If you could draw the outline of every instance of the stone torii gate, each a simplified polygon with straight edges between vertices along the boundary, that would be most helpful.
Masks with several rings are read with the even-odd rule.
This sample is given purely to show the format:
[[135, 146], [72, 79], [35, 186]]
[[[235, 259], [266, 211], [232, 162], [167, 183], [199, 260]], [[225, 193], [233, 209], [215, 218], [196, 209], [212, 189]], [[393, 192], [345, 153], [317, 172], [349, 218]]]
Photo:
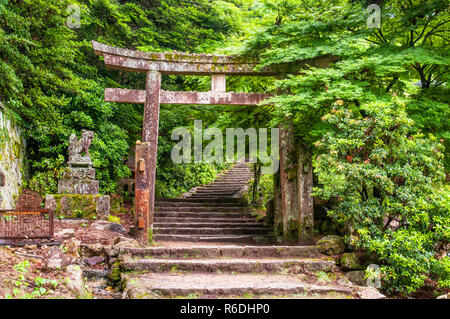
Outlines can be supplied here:
[[[310, 66], [327, 67], [330, 62], [330, 57], [302, 61], [299, 65], [279, 66], [255, 71], [256, 62], [247, 60], [239, 56], [229, 56], [194, 54], [171, 52], [162, 53], [142, 52], [119, 48], [92, 41], [94, 52], [103, 57], [105, 65], [109, 68], [135, 72], [146, 73], [146, 90], [135, 90], [112, 88], [105, 88], [105, 101], [110, 102], [137, 103], [144, 104], [143, 136], [142, 143], [136, 145], [135, 198], [136, 234], [139, 241], [144, 244], [148, 243], [149, 233], [152, 234], [153, 224], [158, 133], [160, 104], [219, 105], [257, 105], [271, 95], [262, 93], [238, 93], [226, 91], [226, 75], [265, 76], [282, 76], [287, 73], [296, 74], [303, 68]], [[307, 228], [312, 231], [313, 216], [311, 191], [303, 192], [299, 189], [298, 193], [304, 196], [297, 196], [297, 187], [289, 187], [289, 182], [284, 169], [290, 169], [285, 158], [290, 155], [282, 149], [283, 145], [293, 145], [293, 134], [283, 134], [285, 128], [281, 128], [280, 136], [281, 140], [280, 150], [281, 203], [275, 205], [281, 208], [280, 215], [283, 225], [283, 232], [289, 233], [289, 223], [293, 223], [290, 216], [299, 221], [306, 218], [311, 227]], [[211, 76], [211, 92], [181, 92], [165, 91], [161, 89], [161, 74], [190, 75], [204, 75]], [[294, 197], [298, 199], [303, 198], [309, 203], [302, 202], [297, 205], [291, 205]], [[300, 241], [310, 236], [299, 230], [298, 237]], [[303, 163], [299, 174], [311, 174], [311, 167], [309, 171], [305, 170]], [[306, 183], [308, 188], [312, 188], [312, 182]], [[304, 208], [302, 212], [298, 210]]]

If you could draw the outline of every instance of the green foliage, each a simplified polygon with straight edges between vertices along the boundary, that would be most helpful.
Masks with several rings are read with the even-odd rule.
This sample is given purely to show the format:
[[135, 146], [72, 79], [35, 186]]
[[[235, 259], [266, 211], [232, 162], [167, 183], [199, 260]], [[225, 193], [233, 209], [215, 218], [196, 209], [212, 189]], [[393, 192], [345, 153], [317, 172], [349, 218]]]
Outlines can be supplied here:
[[425, 279], [429, 276], [436, 278], [440, 285], [448, 287], [450, 275], [449, 258], [446, 254], [450, 240], [450, 210], [448, 189], [443, 189], [443, 146], [433, 137], [426, 138], [422, 135], [411, 133], [412, 121], [408, 118], [402, 105], [379, 102], [361, 106], [367, 116], [362, 117], [359, 112], [337, 105], [322, 119], [334, 128], [316, 143], [322, 154], [317, 158], [316, 169], [321, 186], [315, 190], [317, 195], [324, 199], [336, 198], [338, 203], [329, 213], [334, 220], [346, 227], [351, 245], [377, 255], [382, 264], [383, 278], [386, 284], [385, 289], [391, 292], [412, 293], [424, 285]]
[[119, 217], [111, 215], [108, 216], [108, 221], [111, 222], [121, 224], [121, 219]]
[[[130, 175], [130, 171], [124, 164], [132, 145], [141, 136], [143, 110], [141, 105], [120, 104], [104, 102], [103, 92], [105, 87], [127, 87], [137, 89], [145, 86], [145, 75], [107, 70], [99, 57], [94, 54], [90, 41], [95, 40], [112, 45], [150, 51], [161, 51], [176, 50], [192, 52], [199, 51], [211, 51], [224, 36], [234, 28], [231, 24], [222, 20], [212, 4], [206, 0], [191, 2], [171, 0], [132, 1], [122, 2], [114, 0], [27, 0], [23, 1], [1, 1], [0, 14], [0, 101], [20, 116], [27, 140], [27, 156], [31, 173], [30, 187], [43, 195], [56, 192], [58, 178], [67, 159], [68, 138], [73, 133], [80, 134], [81, 129], [90, 129], [96, 132], [91, 148], [91, 153], [102, 193], [114, 192], [119, 179]], [[81, 5], [81, 29], [71, 29], [64, 25], [69, 14], [66, 10], [70, 4]], [[182, 124], [171, 119], [162, 111], [160, 123], [170, 122], [171, 128], [161, 131], [162, 145], [170, 143], [170, 135], [163, 134]], [[169, 76], [163, 78], [163, 88], [184, 89], [184, 82], [181, 77]], [[164, 172], [165, 166], [160, 164], [161, 174], [170, 179], [170, 169]], [[164, 161], [163, 155], [159, 154], [159, 162]]]
[[160, 197], [176, 197], [196, 186], [206, 184], [214, 180], [216, 176], [221, 170], [225, 169], [228, 165], [219, 163], [213, 164], [200, 163], [200, 164], [193, 163], [179, 164], [175, 165], [170, 163], [165, 163], [166, 165], [163, 170], [157, 171], [157, 181], [155, 193], [155, 196]]
[[[259, 67], [274, 66], [299, 75], [288, 75], [274, 84], [279, 94], [272, 99], [275, 104], [273, 126], [289, 118], [293, 120], [297, 138], [310, 145], [331, 128], [319, 119], [331, 110], [331, 104], [338, 100], [357, 107], [375, 101], [391, 101], [394, 97], [403, 99], [408, 113], [416, 121], [418, 129], [444, 139], [446, 163], [450, 157], [448, 139], [450, 128], [448, 79], [450, 62], [448, 53], [449, 41], [446, 33], [450, 22], [448, 0], [425, 1], [419, 0], [405, 2], [383, 1], [381, 28], [368, 28], [367, 23], [367, 1], [351, 1], [347, 0], [333, 1], [276, 1], [255, 1], [264, 5], [253, 14], [263, 16], [255, 26], [256, 32], [247, 36], [247, 40], [239, 52], [260, 59]], [[306, 70], [299, 70], [303, 61], [326, 56], [331, 58], [329, 68], [310, 67]]]
[[[14, 287], [12, 293], [4, 295], [6, 299], [32, 299], [42, 297], [47, 295], [53, 293], [53, 289], [57, 288], [59, 284], [58, 280], [53, 280], [43, 278], [39, 276], [35, 277], [33, 281], [26, 280], [25, 278], [29, 271], [30, 263], [26, 260], [22, 262], [17, 264], [13, 267], [17, 274], [17, 279], [14, 283]], [[28, 287], [31, 286], [33, 290], [32, 290], [30, 294]]]

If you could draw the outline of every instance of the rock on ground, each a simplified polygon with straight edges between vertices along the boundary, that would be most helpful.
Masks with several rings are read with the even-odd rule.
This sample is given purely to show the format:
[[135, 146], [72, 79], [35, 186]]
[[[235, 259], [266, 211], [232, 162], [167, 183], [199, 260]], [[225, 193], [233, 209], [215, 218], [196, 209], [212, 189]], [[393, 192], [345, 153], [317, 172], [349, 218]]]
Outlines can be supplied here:
[[368, 287], [360, 286], [356, 286], [358, 296], [362, 299], [382, 299], [386, 298], [386, 296], [382, 294], [374, 287]]
[[113, 231], [126, 234], [127, 232], [125, 228], [120, 224], [112, 222], [100, 220], [93, 223], [89, 226], [99, 230], [104, 230]]
[[360, 270], [364, 268], [360, 265], [360, 264], [358, 255], [355, 253], [345, 253], [341, 256], [340, 261], [340, 265], [343, 270]]
[[55, 236], [56, 238], [67, 239], [75, 236], [75, 230], [73, 229], [63, 229], [55, 234]]
[[366, 284], [365, 273], [365, 271], [363, 270], [357, 270], [355, 271], [350, 271], [346, 273], [345, 274], [348, 280], [357, 285], [362, 286]]
[[81, 268], [77, 265], [69, 265], [67, 269], [68, 278], [66, 280], [66, 286], [76, 298], [81, 299], [92, 299], [92, 293], [84, 282], [82, 276], [82, 272]]
[[64, 254], [59, 247], [55, 246], [49, 250], [45, 263], [45, 268], [49, 269], [58, 270], [62, 269], [66, 267], [71, 264], [72, 260], [72, 258]]
[[345, 245], [344, 238], [340, 236], [334, 235], [327, 235], [320, 240], [316, 243], [320, 252], [329, 255], [336, 255], [342, 253], [345, 249]]

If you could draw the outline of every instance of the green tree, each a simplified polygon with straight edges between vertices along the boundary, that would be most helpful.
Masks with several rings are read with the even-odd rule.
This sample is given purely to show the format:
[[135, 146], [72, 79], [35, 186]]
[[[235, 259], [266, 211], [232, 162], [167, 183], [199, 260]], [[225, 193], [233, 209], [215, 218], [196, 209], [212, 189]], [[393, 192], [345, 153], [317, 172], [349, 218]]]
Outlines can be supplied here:
[[[80, 1], [68, 0], [31, 0], [17, 1], [1, 0], [0, 5], [0, 96], [6, 107], [20, 115], [27, 139], [27, 155], [31, 170], [30, 186], [43, 194], [56, 191], [56, 181], [67, 158], [68, 137], [73, 133], [79, 133], [81, 129], [90, 129], [96, 132], [91, 152], [102, 192], [114, 192], [117, 180], [130, 174], [124, 162], [129, 152], [129, 148], [139, 137], [142, 126], [142, 105], [104, 103], [102, 90], [107, 87], [128, 87], [138, 89], [144, 87], [145, 77], [139, 74], [107, 70], [100, 58], [93, 53], [90, 41], [95, 40], [112, 45], [150, 51], [178, 50], [191, 52], [211, 50], [233, 28], [228, 22], [223, 22], [212, 4], [205, 0], [196, 1], [154, 0], [148, 1], [84, 0]], [[166, 112], [162, 110], [160, 123], [171, 123], [174, 127], [162, 126], [160, 141], [162, 146], [170, 144], [170, 130], [179, 125], [184, 125], [184, 121], [174, 122], [169, 119], [176, 110]], [[66, 26], [68, 15], [67, 8], [75, 3], [81, 7], [81, 29], [71, 29]], [[183, 89], [185, 85], [183, 77], [164, 76], [163, 89]], [[171, 168], [165, 172], [165, 157], [167, 153], [163, 150], [157, 154], [162, 165], [158, 166], [160, 177], [166, 176], [163, 182], [170, 180], [175, 171]], [[182, 191], [185, 187], [171, 189], [166, 195]], [[216, 168], [204, 167], [206, 176]], [[195, 184], [197, 180], [190, 175], [190, 182]], [[183, 174], [177, 174], [177, 180], [183, 180]], [[196, 113], [189, 108], [185, 108], [186, 113]]]

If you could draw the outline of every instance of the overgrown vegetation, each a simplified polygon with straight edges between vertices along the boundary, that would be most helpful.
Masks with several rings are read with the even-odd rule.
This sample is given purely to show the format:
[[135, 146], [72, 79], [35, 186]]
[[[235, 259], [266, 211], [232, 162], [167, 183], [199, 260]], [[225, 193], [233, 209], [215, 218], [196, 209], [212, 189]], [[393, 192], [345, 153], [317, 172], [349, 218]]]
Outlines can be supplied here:
[[13, 282], [13, 287], [11, 293], [5, 295], [5, 299], [31, 299], [40, 298], [52, 294], [59, 284], [58, 280], [52, 279], [46, 279], [39, 276], [35, 277], [33, 281], [26, 280], [26, 276], [28, 275], [30, 265], [29, 261], [26, 260], [13, 266], [17, 274], [17, 278]]
[[[202, 119], [204, 127], [274, 127], [287, 121], [293, 121], [296, 141], [314, 154], [315, 171], [320, 182], [316, 194], [325, 199], [334, 199], [329, 216], [345, 227], [349, 241], [354, 247], [377, 255], [382, 267], [387, 291], [409, 294], [422, 287], [428, 276], [444, 287], [450, 287], [450, 264], [448, 254], [450, 237], [449, 188], [444, 179], [450, 170], [449, 46], [448, 29], [450, 21], [448, 0], [377, 1], [382, 7], [381, 29], [367, 26], [369, 0], [242, 0], [216, 1], [136, 0], [127, 2], [112, 0], [28, 0], [20, 1], [0, 0], [0, 100], [21, 117], [28, 143], [27, 148], [32, 177], [28, 185], [43, 194], [54, 192], [65, 161], [69, 135], [82, 129], [90, 129], [96, 132], [91, 152], [102, 192], [114, 192], [117, 180], [130, 174], [124, 162], [142, 127], [142, 106], [103, 102], [103, 87], [144, 88], [144, 75], [104, 69], [103, 62], [92, 52], [91, 39], [112, 45], [149, 51], [173, 50], [208, 53], [213, 52], [240, 53], [259, 60], [259, 67], [272, 66], [285, 67], [291, 74], [278, 78], [230, 78], [227, 83], [229, 91], [277, 93], [272, 105], [253, 107], [219, 107], [171, 106], [161, 108], [157, 179], [157, 196], [176, 196], [196, 185], [208, 182], [225, 166], [217, 164], [173, 164], [169, 158], [173, 143], [170, 139], [171, 132], [178, 126], [192, 127], [194, 119]], [[200, 77], [163, 76], [163, 90], [209, 90], [209, 79]], [[273, 187], [270, 177], [257, 175], [251, 200], [266, 204]], [[81, 29], [71, 29], [64, 25], [68, 15], [66, 8], [71, 4], [81, 4]], [[303, 61], [325, 56], [329, 58], [329, 68], [299, 68]]]
[[[161, 51], [174, 50], [196, 52], [210, 51], [234, 28], [231, 24], [222, 20], [212, 4], [205, 0], [192, 2], [170, 0], [134, 1], [121, 2], [114, 0], [52, 0], [48, 1], [36, 0], [15, 1], [1, 0], [0, 6], [0, 101], [21, 117], [27, 140], [27, 154], [32, 176], [29, 185], [32, 189], [44, 194], [56, 192], [58, 178], [67, 159], [68, 137], [73, 133], [80, 134], [81, 129], [90, 129], [96, 132], [91, 153], [102, 193], [115, 192], [117, 180], [131, 174], [124, 163], [133, 144], [139, 139], [142, 122], [142, 106], [126, 104], [105, 103], [103, 99], [103, 88], [108, 87], [126, 87], [138, 89], [145, 85], [145, 75], [106, 70], [102, 62], [93, 52], [90, 40], [97, 40], [108, 44], [150, 51]], [[186, 116], [181, 120], [181, 115], [191, 114], [200, 119], [207, 117], [211, 112], [200, 112], [185, 106], [183, 113], [175, 107], [161, 110], [160, 148], [158, 155], [158, 177], [161, 195], [173, 196], [188, 190], [191, 185], [200, 183], [219, 168], [214, 165], [168, 167], [166, 157], [171, 132], [175, 127], [184, 125], [192, 117]], [[65, 25], [70, 13], [67, 9], [72, 4], [81, 5], [81, 28], [72, 30]], [[163, 89], [185, 89], [184, 78], [169, 76], [163, 79]]]
[[[253, 1], [245, 13], [254, 18], [248, 20], [260, 27], [256, 32], [240, 36], [248, 41], [237, 51], [260, 59], [260, 66], [283, 66], [300, 73], [277, 80], [272, 88], [279, 94], [273, 99], [274, 107], [270, 109], [271, 125], [293, 121], [296, 141], [311, 150], [317, 158], [316, 169], [321, 187], [316, 193], [324, 198], [339, 198], [339, 202], [331, 209], [330, 216], [347, 226], [347, 232], [352, 244], [360, 249], [376, 254], [382, 263], [386, 282], [385, 289], [391, 292], [410, 293], [423, 286], [426, 277], [430, 277], [443, 286], [449, 286], [448, 250], [450, 232], [448, 190], [443, 184], [445, 172], [449, 172], [449, 149], [450, 117], [448, 80], [450, 60], [448, 54], [449, 2], [444, 0], [382, 1], [382, 28], [370, 28], [367, 24], [369, 1]], [[328, 68], [311, 67], [306, 70], [300, 70], [301, 61], [328, 55], [330, 62]]]
[[365, 118], [357, 111], [337, 106], [323, 119], [335, 128], [328, 133], [316, 144], [322, 152], [317, 161], [316, 171], [322, 184], [315, 194], [325, 199], [336, 198], [338, 203], [328, 214], [344, 226], [353, 246], [359, 249], [376, 255], [379, 259], [384, 273], [383, 280], [389, 292], [398, 291], [404, 293], [410, 293], [423, 286], [426, 278], [435, 278], [440, 286], [450, 287], [450, 260], [447, 254], [450, 243], [450, 199], [448, 191], [443, 187], [443, 147], [434, 139], [428, 139], [421, 135], [410, 132], [413, 122], [407, 118], [403, 105], [376, 103], [363, 106]]

